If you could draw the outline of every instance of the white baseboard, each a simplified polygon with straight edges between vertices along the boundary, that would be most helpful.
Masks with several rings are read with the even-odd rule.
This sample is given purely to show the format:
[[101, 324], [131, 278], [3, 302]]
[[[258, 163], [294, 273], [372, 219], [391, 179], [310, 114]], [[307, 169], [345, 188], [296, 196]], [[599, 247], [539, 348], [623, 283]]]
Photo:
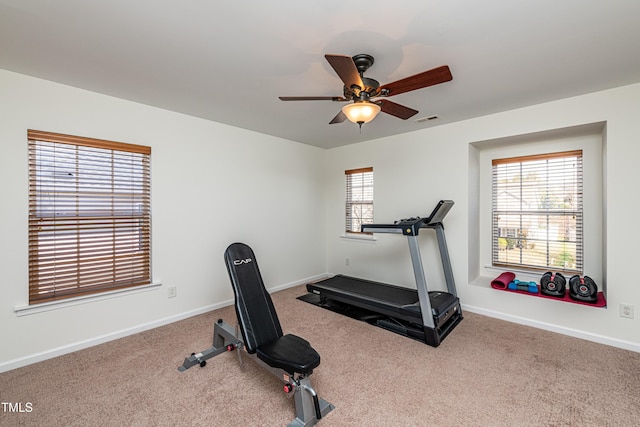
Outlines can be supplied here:
[[230, 300], [215, 304], [203, 307], [187, 312], [182, 313], [122, 330], [89, 339], [20, 358], [11, 360], [7, 362], [0, 364], [0, 373], [25, 366], [84, 349], [107, 342], [159, 327], [230, 305], [234, 302]]
[[558, 333], [590, 341], [640, 353], [640, 344], [633, 342], [622, 340], [560, 326], [552, 324], [502, 313], [478, 307], [461, 304], [463, 310], [514, 323], [534, 327], [540, 329]]
[[[233, 299], [221, 302], [146, 323], [134, 326], [129, 328], [60, 347], [34, 354], [0, 363], [0, 373], [12, 370], [59, 356], [77, 351], [142, 332], [182, 320], [228, 306], [234, 303]], [[327, 273], [273, 287], [268, 290], [271, 293], [315, 281], [329, 276]]]
[[316, 281], [330, 277], [332, 275], [328, 273], [324, 273], [322, 274], [316, 275], [305, 279], [292, 282], [282, 285], [278, 286], [268, 289], [269, 292], [272, 293], [276, 292], [293, 287], [309, 283], [316, 282]]

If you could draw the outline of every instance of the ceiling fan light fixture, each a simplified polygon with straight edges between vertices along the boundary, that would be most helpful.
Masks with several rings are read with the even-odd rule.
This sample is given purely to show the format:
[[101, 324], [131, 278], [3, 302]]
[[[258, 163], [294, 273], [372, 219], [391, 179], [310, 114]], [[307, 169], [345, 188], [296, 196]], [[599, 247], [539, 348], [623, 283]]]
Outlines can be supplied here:
[[356, 102], [343, 106], [342, 111], [348, 119], [352, 122], [360, 125], [369, 122], [374, 119], [381, 110], [380, 106], [374, 103], [367, 101], [356, 101]]

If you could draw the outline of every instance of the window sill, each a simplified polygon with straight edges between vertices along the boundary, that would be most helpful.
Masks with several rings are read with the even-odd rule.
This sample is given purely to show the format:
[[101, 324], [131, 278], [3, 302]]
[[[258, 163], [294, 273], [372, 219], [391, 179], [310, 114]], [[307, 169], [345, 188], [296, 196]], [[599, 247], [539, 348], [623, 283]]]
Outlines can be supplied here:
[[542, 294], [540, 291], [540, 285], [538, 285], [538, 292], [536, 293], [528, 292], [523, 290], [505, 289], [495, 289], [498, 291], [514, 293], [523, 295], [527, 295], [533, 297], [548, 299], [569, 303], [593, 307], [598, 308], [606, 308], [607, 305], [606, 300], [602, 291], [597, 292], [597, 299], [595, 303], [592, 303], [581, 301], [574, 300], [570, 297], [568, 289], [563, 297], [558, 297]]
[[[522, 268], [511, 268], [508, 270], [504, 268], [498, 267], [491, 265], [484, 265], [485, 275], [491, 276], [495, 274], [494, 278], [498, 276], [502, 273], [508, 271], [513, 272], [519, 280], [524, 281], [538, 281], [543, 272], [540, 272]], [[492, 278], [488, 278], [487, 284], [491, 282]], [[483, 280], [487, 277], [482, 277]]]
[[[571, 299], [568, 288], [564, 296], [558, 297], [542, 294], [540, 291], [540, 285], [536, 279], [530, 279], [537, 283], [538, 293], [529, 292], [524, 290], [510, 289], [502, 289], [494, 288], [490, 285], [493, 278], [484, 276], [480, 276], [470, 282], [471, 285], [478, 286], [497, 291], [498, 292], [504, 292], [523, 295], [545, 299], [559, 301], [567, 303], [593, 307], [596, 308], [607, 308], [606, 298], [603, 291], [599, 291], [597, 294], [597, 301], [594, 303], [579, 301]], [[518, 278], [522, 280], [519, 275]], [[526, 278], [525, 281], [529, 281]]]
[[67, 299], [41, 303], [32, 305], [14, 306], [14, 311], [18, 317], [50, 311], [84, 304], [92, 302], [105, 300], [109, 299], [158, 289], [163, 284], [159, 282], [155, 282], [150, 284], [141, 286], [97, 294], [95, 294]]

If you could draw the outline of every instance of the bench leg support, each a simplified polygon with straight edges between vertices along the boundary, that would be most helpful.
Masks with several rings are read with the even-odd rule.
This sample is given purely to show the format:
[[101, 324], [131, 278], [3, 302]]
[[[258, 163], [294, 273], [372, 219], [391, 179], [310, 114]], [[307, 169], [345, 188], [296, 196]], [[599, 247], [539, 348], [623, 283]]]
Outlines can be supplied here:
[[297, 385], [295, 389], [295, 394], [296, 418], [287, 426], [292, 427], [305, 427], [314, 425], [324, 416], [334, 409], [334, 406], [318, 396], [315, 391], [311, 386], [310, 377], [296, 379]]
[[[203, 368], [206, 364], [206, 360], [225, 352], [233, 350], [240, 350], [243, 345], [242, 341], [238, 338], [232, 326], [220, 319], [214, 326], [213, 342], [213, 346], [199, 353], [194, 353], [190, 356], [184, 359], [183, 364], [177, 369], [182, 372], [193, 366], [198, 365]], [[241, 352], [238, 351], [239, 360], [242, 366]]]
[[[248, 355], [260, 365], [284, 382], [292, 385], [296, 409], [296, 418], [287, 426], [292, 427], [306, 427], [315, 425], [319, 420], [335, 408], [332, 404], [319, 397], [311, 385], [310, 376], [297, 375], [292, 377], [281, 369], [271, 367], [258, 358], [253, 354]], [[243, 365], [241, 354], [243, 345], [239, 332], [232, 326], [220, 319], [214, 326], [213, 341], [213, 346], [208, 349], [185, 358], [183, 364], [177, 369], [182, 372], [196, 365], [204, 367], [207, 360], [222, 353], [233, 350], [237, 350], [240, 364]]]

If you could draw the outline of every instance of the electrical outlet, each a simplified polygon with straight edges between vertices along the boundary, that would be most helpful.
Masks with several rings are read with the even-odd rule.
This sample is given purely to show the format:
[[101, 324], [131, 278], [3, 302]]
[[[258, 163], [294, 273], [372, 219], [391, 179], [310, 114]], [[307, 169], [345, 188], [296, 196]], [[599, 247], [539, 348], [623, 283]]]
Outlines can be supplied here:
[[622, 317], [634, 319], [634, 306], [630, 304], [622, 304], [621, 302], [620, 307], [620, 316]]
[[177, 291], [176, 286], [172, 286], [167, 288], [167, 294], [168, 298], [173, 298], [177, 296]]

